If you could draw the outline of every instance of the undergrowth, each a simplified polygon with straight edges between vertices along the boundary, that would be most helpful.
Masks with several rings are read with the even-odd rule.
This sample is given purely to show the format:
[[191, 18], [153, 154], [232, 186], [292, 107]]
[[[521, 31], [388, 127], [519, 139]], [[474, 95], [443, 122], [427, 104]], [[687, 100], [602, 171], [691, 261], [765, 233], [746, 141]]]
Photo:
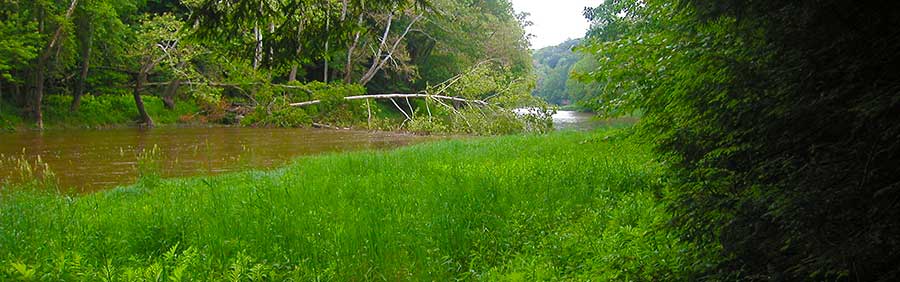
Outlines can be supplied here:
[[[124, 126], [133, 126], [140, 120], [133, 97], [129, 95], [104, 95], [100, 96], [90, 95], [83, 95], [79, 110], [74, 112], [70, 111], [72, 96], [58, 95], [45, 96], [43, 105], [44, 123], [46, 128], [102, 128]], [[187, 118], [199, 115], [200, 109], [195, 102], [184, 100], [176, 102], [175, 109], [171, 110], [165, 109], [161, 99], [154, 96], [143, 96], [146, 109], [156, 124], [161, 125], [183, 123]], [[0, 106], [0, 132], [31, 127], [33, 122], [30, 118], [22, 118], [22, 110], [5, 103]]]
[[[133, 97], [129, 95], [107, 95], [99, 96], [87, 95], [83, 96], [79, 110], [75, 112], [68, 111], [73, 97], [70, 96], [53, 95], [46, 97], [44, 105], [44, 116], [46, 125], [52, 127], [103, 127], [129, 125], [135, 125], [139, 119], [139, 115]], [[174, 124], [179, 123], [183, 116], [190, 116], [195, 114], [199, 111], [198, 106], [189, 101], [177, 101], [174, 110], [165, 109], [161, 98], [153, 96], [144, 96], [143, 98], [146, 110], [153, 119], [156, 124]]]
[[588, 133], [572, 132], [434, 142], [386, 152], [373, 151], [300, 158], [281, 169], [179, 179], [159, 179], [155, 173], [147, 173], [134, 185], [83, 196], [60, 195], [44, 181], [7, 186], [0, 190], [0, 280], [149, 281], [300, 281], [437, 280], [533, 281], [538, 280], [655, 281], [694, 280], [693, 274], [711, 260], [709, 252], [679, 240], [666, 226], [671, 217], [665, 209], [662, 167], [653, 161], [648, 150], [622, 130]]

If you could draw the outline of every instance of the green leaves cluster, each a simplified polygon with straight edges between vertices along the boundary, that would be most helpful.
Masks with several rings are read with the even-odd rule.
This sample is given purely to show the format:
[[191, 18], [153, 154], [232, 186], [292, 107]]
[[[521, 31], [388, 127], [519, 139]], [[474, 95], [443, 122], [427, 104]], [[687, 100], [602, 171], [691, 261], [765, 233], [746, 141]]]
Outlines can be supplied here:
[[473, 101], [482, 101], [488, 104], [442, 101], [438, 99], [427, 99], [423, 102], [418, 102], [407, 129], [414, 132], [451, 133], [460, 133], [490, 135], [526, 132], [546, 132], [552, 129], [552, 119], [553, 109], [545, 102], [531, 95], [531, 91], [534, 87], [534, 78], [530, 76], [522, 76], [503, 66], [501, 62], [486, 61], [478, 64], [467, 71], [443, 83], [428, 87], [424, 93], [432, 95], [457, 96]]
[[875, 281], [897, 280], [896, 262], [900, 255], [900, 243], [894, 240], [900, 232], [895, 223], [899, 215], [887, 195], [897, 195], [898, 171], [895, 162], [898, 149], [884, 141], [898, 139], [896, 110], [900, 107], [891, 81], [895, 80], [898, 43], [871, 45], [896, 35], [895, 8], [881, 5], [857, 5], [850, 1], [828, 1], [813, 5], [806, 1], [761, 2], [743, 1], [609, 1], [585, 13], [594, 23], [582, 51], [595, 57], [597, 66], [579, 74], [580, 79], [600, 85], [599, 92], [588, 101], [593, 109], [612, 115], [643, 110], [641, 129], [680, 179], [672, 185], [678, 196], [673, 207], [684, 236], [702, 244], [723, 246], [724, 262], [709, 272], [717, 279], [730, 280], [765, 278], [775, 280], [814, 281], [852, 279]]

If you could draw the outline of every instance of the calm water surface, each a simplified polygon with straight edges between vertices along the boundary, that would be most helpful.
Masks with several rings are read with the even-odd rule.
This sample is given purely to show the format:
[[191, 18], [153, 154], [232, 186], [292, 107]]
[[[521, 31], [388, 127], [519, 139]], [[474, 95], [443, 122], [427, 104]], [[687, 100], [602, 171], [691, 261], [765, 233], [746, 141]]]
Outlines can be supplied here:
[[554, 127], [558, 130], [591, 130], [604, 127], [614, 127], [631, 125], [637, 122], [637, 118], [630, 118], [598, 119], [595, 114], [573, 111], [558, 111], [552, 118], [554, 123]]
[[[288, 161], [299, 156], [324, 153], [370, 149], [388, 149], [438, 139], [440, 137], [428, 137], [397, 133], [308, 129], [254, 128], [213, 127], [209, 128], [162, 128], [147, 130], [133, 128], [94, 130], [79, 129], [71, 130], [23, 131], [8, 133], [0, 133], [0, 182], [17, 178], [16, 159], [24, 158], [33, 162], [39, 158], [54, 172], [62, 187], [78, 192], [91, 192], [134, 183], [137, 177], [138, 154], [155, 147], [163, 176], [172, 177], [212, 174], [255, 168], [267, 168], [284, 164]], [[555, 127], [561, 130], [586, 130], [623, 123], [634, 122], [626, 120], [597, 120], [593, 114], [567, 111], [560, 111], [553, 116]]]
[[222, 173], [250, 168], [265, 168], [280, 165], [295, 157], [330, 152], [394, 148], [438, 138], [395, 133], [308, 129], [246, 128], [214, 127], [210, 128], [161, 128], [149, 130], [133, 129], [73, 130], [22, 131], [11, 133], [0, 133], [0, 181], [16, 178], [15, 159], [23, 156], [32, 161], [40, 157], [56, 175], [62, 187], [79, 192], [89, 192], [132, 183], [137, 179], [136, 165], [139, 153], [156, 147], [163, 177], [172, 177]]

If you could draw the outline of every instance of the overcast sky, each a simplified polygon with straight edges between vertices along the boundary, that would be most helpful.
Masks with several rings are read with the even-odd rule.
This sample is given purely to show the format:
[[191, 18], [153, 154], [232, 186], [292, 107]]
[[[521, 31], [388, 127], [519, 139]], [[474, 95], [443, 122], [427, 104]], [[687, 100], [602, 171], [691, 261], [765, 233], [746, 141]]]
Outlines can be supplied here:
[[511, 0], [515, 8], [516, 12], [526, 12], [531, 14], [528, 19], [535, 24], [525, 29], [534, 36], [531, 41], [533, 49], [538, 49], [549, 46], [557, 45], [571, 38], [578, 38], [583, 37], [589, 26], [589, 22], [582, 15], [585, 6], [596, 7], [604, 0]]

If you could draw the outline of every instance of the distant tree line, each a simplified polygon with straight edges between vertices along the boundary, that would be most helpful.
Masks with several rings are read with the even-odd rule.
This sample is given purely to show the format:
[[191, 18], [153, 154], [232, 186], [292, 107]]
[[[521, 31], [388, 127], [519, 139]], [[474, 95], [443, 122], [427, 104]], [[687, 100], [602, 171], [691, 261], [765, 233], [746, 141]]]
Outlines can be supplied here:
[[583, 39], [571, 39], [555, 46], [551, 46], [536, 50], [533, 55], [534, 66], [538, 79], [534, 95], [542, 98], [550, 103], [558, 105], [575, 105], [582, 104], [596, 95], [598, 86], [594, 81], [580, 79], [579, 73], [586, 73], [597, 67], [596, 57], [580, 51]]

